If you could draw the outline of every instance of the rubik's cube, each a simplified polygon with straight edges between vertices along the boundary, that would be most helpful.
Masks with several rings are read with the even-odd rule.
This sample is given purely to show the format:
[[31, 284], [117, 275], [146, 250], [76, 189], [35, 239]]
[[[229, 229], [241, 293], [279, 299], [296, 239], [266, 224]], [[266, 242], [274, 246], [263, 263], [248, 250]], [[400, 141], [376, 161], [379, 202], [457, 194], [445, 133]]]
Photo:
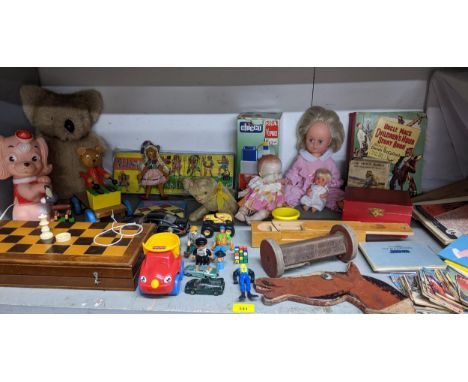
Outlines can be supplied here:
[[248, 255], [247, 246], [236, 246], [234, 249], [234, 263], [237, 264], [247, 264], [248, 262]]

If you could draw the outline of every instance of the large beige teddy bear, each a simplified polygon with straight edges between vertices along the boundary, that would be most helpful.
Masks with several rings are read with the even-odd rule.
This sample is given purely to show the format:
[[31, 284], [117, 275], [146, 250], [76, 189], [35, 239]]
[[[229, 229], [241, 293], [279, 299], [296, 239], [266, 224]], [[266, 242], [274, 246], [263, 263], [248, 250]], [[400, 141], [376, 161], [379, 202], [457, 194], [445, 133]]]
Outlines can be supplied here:
[[194, 178], [184, 178], [183, 183], [184, 189], [190, 193], [202, 206], [190, 214], [189, 219], [192, 221], [197, 221], [202, 219], [204, 215], [210, 212], [224, 212], [233, 215], [237, 212], [238, 208], [237, 202], [227, 188], [210, 177], [198, 177]]
[[34, 85], [21, 86], [20, 92], [24, 111], [28, 119], [38, 134], [44, 137], [49, 148], [49, 161], [53, 167], [51, 175], [54, 192], [62, 199], [69, 198], [75, 194], [85, 190], [84, 182], [79, 176], [80, 171], [86, 171], [77, 154], [78, 147], [86, 147], [93, 148], [99, 146], [105, 147], [105, 143], [96, 135], [91, 132], [92, 127], [99, 117], [103, 108], [103, 102], [101, 94], [95, 90], [87, 90], [69, 94], [59, 94]]

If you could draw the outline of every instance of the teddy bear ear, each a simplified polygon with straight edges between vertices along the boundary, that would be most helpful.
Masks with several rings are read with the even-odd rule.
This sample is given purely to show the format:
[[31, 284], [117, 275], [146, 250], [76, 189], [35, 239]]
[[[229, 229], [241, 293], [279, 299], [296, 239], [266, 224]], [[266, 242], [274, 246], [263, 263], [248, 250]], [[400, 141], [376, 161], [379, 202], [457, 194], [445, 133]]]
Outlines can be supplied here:
[[34, 111], [37, 105], [41, 103], [43, 98], [47, 95], [48, 91], [36, 85], [25, 85], [20, 88], [20, 95], [24, 112], [27, 118], [32, 125], [33, 122]]
[[95, 147], [95, 151], [98, 153], [103, 153], [105, 152], [105, 148], [99, 145]]
[[77, 150], [78, 155], [80, 155], [80, 156], [84, 154], [85, 153], [87, 149], [84, 147], [78, 147]]
[[91, 116], [93, 125], [97, 121], [103, 109], [103, 99], [101, 93], [95, 90], [84, 90], [86, 91], [80, 92], [87, 106], [87, 108]]

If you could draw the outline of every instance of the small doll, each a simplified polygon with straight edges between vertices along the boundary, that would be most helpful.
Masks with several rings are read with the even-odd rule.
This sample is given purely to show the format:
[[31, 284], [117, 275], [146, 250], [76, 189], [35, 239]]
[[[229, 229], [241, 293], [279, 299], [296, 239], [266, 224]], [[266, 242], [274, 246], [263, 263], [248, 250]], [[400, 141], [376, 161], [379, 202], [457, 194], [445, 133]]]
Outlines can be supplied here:
[[315, 106], [309, 108], [303, 115], [299, 123], [297, 130], [297, 147], [299, 154], [286, 174], [285, 199], [286, 203], [291, 207], [295, 207], [311, 184], [315, 171], [320, 168], [326, 168], [332, 173], [332, 178], [328, 185], [329, 192], [320, 196], [327, 201], [325, 206], [335, 211], [341, 209], [344, 193], [340, 188], [343, 182], [336, 164], [332, 158], [332, 154], [340, 149], [344, 140], [344, 130], [338, 116], [334, 111], [325, 109], [321, 107]]
[[167, 176], [171, 172], [159, 154], [160, 146], [158, 145], [154, 145], [151, 141], [147, 140], [142, 143], [140, 150], [144, 157], [144, 166], [141, 172], [137, 175], [137, 179], [140, 184], [145, 187], [145, 192], [144, 199], [148, 199], [153, 186], [157, 186], [160, 194], [161, 199], [166, 199], [167, 197], [164, 193], [164, 185], [167, 181]]
[[209, 273], [212, 269], [210, 263], [213, 259], [211, 250], [207, 248], [207, 239], [204, 237], [200, 237], [195, 240], [196, 247], [192, 253], [196, 260], [196, 271], [199, 272], [200, 270], [200, 265], [207, 265], [208, 267], [206, 271]]
[[259, 175], [252, 178], [249, 183], [247, 188], [239, 193], [239, 196], [244, 198], [239, 203], [240, 208], [238, 212], [235, 216], [239, 221], [246, 221], [249, 225], [252, 220], [262, 220], [268, 217], [273, 209], [283, 206], [284, 202], [282, 172], [282, 164], [280, 159], [274, 155], [265, 155], [257, 162], [257, 167]]
[[196, 248], [195, 240], [200, 237], [202, 236], [198, 233], [198, 226], [194, 225], [193, 224], [190, 228], [190, 232], [189, 232], [187, 241], [186, 245], [186, 249], [184, 253], [184, 257], [188, 258]]
[[327, 168], [321, 168], [316, 170], [313, 183], [309, 188], [304, 196], [300, 200], [300, 202], [303, 206], [304, 211], [306, 211], [310, 208], [313, 213], [323, 210], [328, 199], [320, 197], [323, 195], [328, 195], [328, 188], [327, 186], [330, 182], [332, 178], [332, 174]]

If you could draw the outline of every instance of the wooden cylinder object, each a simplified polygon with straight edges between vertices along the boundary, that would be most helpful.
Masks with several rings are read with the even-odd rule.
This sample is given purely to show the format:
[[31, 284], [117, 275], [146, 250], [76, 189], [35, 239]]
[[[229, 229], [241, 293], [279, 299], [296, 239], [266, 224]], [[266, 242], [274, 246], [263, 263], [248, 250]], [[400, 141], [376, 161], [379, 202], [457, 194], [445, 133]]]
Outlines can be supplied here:
[[356, 237], [352, 228], [344, 224], [336, 224], [331, 229], [328, 235], [296, 242], [280, 245], [274, 239], [266, 239], [261, 242], [260, 247], [260, 254], [262, 266], [269, 277], [279, 277], [288, 269], [298, 267], [309, 263], [315, 260], [328, 258], [336, 256], [344, 262], [348, 262], [356, 256], [358, 248]]

